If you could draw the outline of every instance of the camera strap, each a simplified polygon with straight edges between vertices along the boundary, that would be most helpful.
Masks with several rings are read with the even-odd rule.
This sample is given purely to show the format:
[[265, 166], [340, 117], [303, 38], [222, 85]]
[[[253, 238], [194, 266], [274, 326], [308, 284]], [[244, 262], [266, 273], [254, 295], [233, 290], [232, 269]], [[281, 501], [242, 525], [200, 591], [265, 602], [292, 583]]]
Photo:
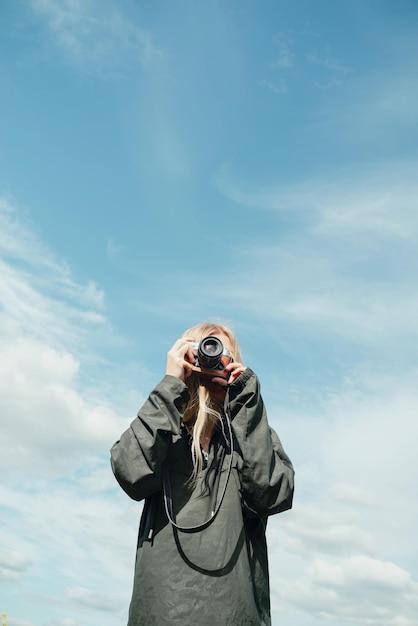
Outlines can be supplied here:
[[228, 412], [229, 386], [228, 387], [224, 403], [224, 409], [223, 413], [228, 428], [229, 442], [225, 437], [230, 453], [230, 457], [227, 474], [220, 498], [216, 504], [221, 472], [226, 453], [224, 448], [222, 452], [219, 463], [217, 464], [216, 473], [211, 500], [211, 516], [205, 521], [200, 524], [193, 526], [182, 526], [176, 523], [174, 517], [172, 492], [167, 462], [164, 466], [162, 480], [164, 504], [167, 517], [172, 526], [178, 530], [185, 533], [194, 533], [202, 531], [211, 525], [218, 514], [225, 496], [231, 473], [233, 461], [233, 441], [231, 421]]

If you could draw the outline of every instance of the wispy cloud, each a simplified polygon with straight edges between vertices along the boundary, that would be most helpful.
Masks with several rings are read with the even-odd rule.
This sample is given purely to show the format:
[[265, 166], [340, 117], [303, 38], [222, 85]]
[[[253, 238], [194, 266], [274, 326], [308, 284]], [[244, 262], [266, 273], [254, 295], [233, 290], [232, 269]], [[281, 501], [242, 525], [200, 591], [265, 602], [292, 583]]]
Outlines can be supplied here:
[[11, 550], [0, 549], [0, 567], [6, 568], [14, 571], [19, 572], [26, 570], [30, 562], [25, 556], [19, 552], [9, 551]]
[[71, 346], [74, 351], [81, 350], [87, 333], [91, 336], [109, 332], [108, 322], [104, 313], [105, 303], [104, 291], [98, 287], [95, 282], [90, 280], [83, 284], [75, 279], [66, 261], [59, 259], [42, 243], [29, 219], [21, 212], [11, 200], [0, 198], [0, 266], [1, 270], [0, 297], [2, 304], [1, 316], [3, 328], [7, 328], [10, 333], [13, 326], [15, 333], [28, 333], [34, 338], [47, 341], [52, 345], [59, 348]]
[[[299, 91], [302, 86], [314, 86], [323, 90], [341, 86], [353, 72], [353, 68], [341, 62], [331, 54], [329, 44], [323, 41], [321, 36], [306, 29], [292, 33], [291, 37], [285, 33], [278, 33], [272, 41], [276, 52], [275, 57], [269, 64], [269, 75], [267, 79], [258, 81], [259, 86], [267, 87], [279, 95], [291, 93], [295, 88]], [[322, 43], [321, 53], [313, 52], [308, 52], [313, 36], [315, 40], [315, 45], [319, 47]]]
[[[89, 449], [91, 454], [101, 446], [108, 445], [117, 434], [120, 426], [116, 416], [94, 390], [84, 391], [79, 379], [79, 371], [81, 360], [85, 367], [89, 358], [94, 360], [95, 336], [110, 337], [111, 331], [102, 310], [104, 305], [104, 293], [91, 281], [84, 285], [75, 280], [65, 262], [60, 262], [42, 243], [29, 222], [10, 201], [1, 200], [0, 205], [0, 266], [1, 270], [0, 295], [2, 304], [0, 340], [2, 344], [2, 359], [0, 363], [1, 411], [3, 418], [3, 428], [0, 438], [3, 451], [0, 462], [4, 470], [13, 468], [56, 473], [82, 463], [82, 457]], [[90, 355], [85, 354], [88, 343], [91, 347]]]
[[312, 81], [315, 86], [321, 89], [327, 89], [333, 87], [342, 85], [345, 80], [353, 71], [353, 70], [336, 59], [328, 56], [321, 57], [315, 54], [309, 54], [307, 57], [308, 64], [322, 70], [322, 78], [312, 78]]
[[258, 84], [263, 87], [265, 87], [271, 90], [275, 93], [279, 95], [284, 95], [288, 94], [288, 85], [284, 79], [280, 79], [280, 80], [275, 82], [267, 80], [261, 80]]
[[307, 568], [304, 578], [297, 583], [290, 586], [285, 580], [280, 580], [282, 602], [285, 598], [296, 607], [320, 619], [326, 619], [332, 623], [372, 624], [378, 626], [414, 626], [416, 619], [417, 602], [416, 600], [418, 587], [405, 570], [392, 563], [363, 556], [354, 556], [343, 560], [336, 564], [327, 563], [321, 560], [316, 560]]
[[[250, 238], [245, 250], [240, 250], [240, 268], [231, 269], [227, 288], [241, 305], [255, 315], [295, 323], [301, 331], [310, 324], [310, 333], [315, 326], [321, 332], [336, 334], [352, 341], [380, 344], [410, 338], [418, 332], [418, 300], [415, 275], [412, 269], [418, 257], [414, 243], [418, 227], [416, 163], [391, 164], [380, 168], [363, 169], [354, 168], [343, 176], [335, 174], [329, 179], [306, 181], [290, 186], [261, 186], [235, 182], [229, 169], [222, 171], [217, 180], [218, 189], [235, 203], [254, 208], [255, 215], [264, 210], [277, 212], [276, 236], [260, 246]], [[227, 297], [223, 291], [220, 297]]]
[[69, 60], [77, 64], [79, 68], [85, 71], [97, 73], [107, 77], [127, 75], [132, 67], [139, 66], [146, 67], [164, 57], [163, 51], [154, 44], [151, 32], [145, 28], [139, 27], [134, 21], [130, 21], [118, 8], [117, 3], [107, 0], [100, 2], [93, 0], [61, 0], [57, 3], [53, 0], [31, 0], [31, 5], [35, 14], [45, 21], [55, 42], [65, 53]]
[[371, 555], [376, 554], [376, 546], [371, 534], [361, 529], [358, 525], [358, 519], [343, 509], [333, 511], [315, 506], [298, 504], [296, 514], [292, 517], [291, 528], [285, 546], [287, 550], [297, 554], [309, 553], [311, 558], [315, 555], [339, 557], [360, 553]]
[[340, 63], [337, 59], [329, 58], [330, 57], [322, 58], [319, 57], [314, 54], [310, 54], [307, 58], [308, 62], [312, 64], [321, 66], [327, 69], [343, 75], [349, 74], [352, 70], [348, 67]]
[[[399, 380], [399, 371], [376, 376], [372, 367], [357, 373], [344, 389], [322, 390], [322, 402], [296, 413], [289, 412], [285, 404], [273, 412], [292, 424], [286, 437], [288, 450], [294, 449], [293, 459], [298, 469], [299, 498], [290, 516], [271, 520], [269, 527], [270, 561], [280, 563], [280, 568], [272, 568], [273, 604], [293, 617], [306, 613], [334, 624], [350, 623], [362, 625], [366, 623], [382, 626], [404, 624], [413, 625], [416, 613], [418, 581], [413, 574], [416, 551], [414, 537], [418, 507], [413, 495], [418, 477], [418, 467], [414, 458], [414, 445], [418, 432], [415, 415], [418, 409], [418, 397], [415, 372], [405, 375], [406, 367]], [[300, 432], [307, 444], [300, 444]], [[286, 579], [279, 572], [287, 571]]]
[[[128, 554], [125, 562], [112, 563], [109, 547], [120, 553], [126, 548], [117, 545], [120, 529], [125, 526], [124, 536], [131, 536], [133, 546], [138, 510], [133, 510], [133, 519], [118, 519], [115, 527], [110, 519], [117, 487], [110, 470], [107, 451], [131, 419], [120, 419], [103, 392], [102, 383], [93, 375], [98, 360], [105, 358], [97, 350], [97, 332], [102, 349], [113, 334], [104, 312], [104, 292], [93, 282], [82, 283], [76, 279], [66, 262], [60, 260], [44, 245], [32, 223], [11, 200], [1, 199], [0, 204], [0, 295], [2, 307], [0, 314], [0, 413], [2, 417], [0, 448], [2, 523], [0, 554], [0, 583], [12, 583], [8, 600], [10, 624], [29, 625], [29, 621], [19, 620], [12, 608], [18, 606], [23, 580], [28, 585], [35, 575], [40, 586], [52, 568], [57, 576], [50, 598], [32, 594], [34, 611], [38, 605], [50, 615], [49, 608], [60, 605], [69, 617], [49, 622], [63, 626], [73, 623], [71, 616], [80, 610], [85, 612], [103, 610], [117, 615], [128, 603], [123, 586], [113, 582], [111, 586], [120, 590], [120, 597], [103, 591], [116, 572], [129, 581]], [[105, 535], [100, 535], [103, 519], [107, 519]]]
[[296, 56], [292, 48], [292, 42], [282, 33], [278, 33], [274, 39], [274, 41], [278, 48], [278, 54], [276, 58], [272, 61], [270, 65], [272, 69], [290, 69], [295, 66]]
[[31, 621], [24, 619], [20, 619], [13, 616], [8, 616], [7, 619], [10, 626], [35, 626], [35, 624]]
[[229, 167], [223, 167], [216, 179], [216, 183], [221, 192], [237, 203], [257, 209], [270, 210], [294, 215], [294, 219], [304, 219], [314, 223], [314, 230], [342, 237], [351, 237], [354, 230], [358, 233], [366, 231], [374, 237], [383, 236], [407, 238], [413, 237], [418, 225], [416, 212], [418, 184], [416, 180], [417, 163], [405, 161], [386, 164], [380, 167], [372, 166], [353, 167], [341, 172], [333, 172], [332, 177], [301, 182], [290, 185], [260, 185], [242, 184], [235, 181]]
[[112, 595], [107, 592], [102, 592], [92, 591], [83, 587], [71, 587], [66, 592], [66, 596], [71, 600], [83, 605], [103, 611], [108, 612], [114, 612], [118, 613], [120, 611], [121, 597]]
[[[31, 581], [36, 578], [36, 592], [30, 599], [34, 616], [40, 609], [40, 615], [50, 617], [48, 624], [70, 624], [75, 615], [79, 616], [77, 623], [83, 618], [90, 623], [110, 623], [110, 618], [123, 622], [128, 605], [134, 547], [140, 506], [131, 506], [120, 498], [116, 484], [106, 493], [99, 493], [94, 489], [89, 489], [78, 483], [76, 475], [70, 479], [44, 481], [38, 478], [24, 474], [27, 478], [23, 487], [18, 481], [0, 486], [0, 495], [4, 503], [2, 519], [2, 543], [7, 542], [16, 554], [19, 545], [19, 556], [21, 563], [31, 563], [27, 568], [3, 581], [16, 583], [10, 590], [8, 597], [8, 613], [12, 614], [12, 607], [18, 607], [23, 583], [26, 590], [31, 588]], [[55, 621], [51, 618], [59, 607], [62, 621]], [[54, 572], [54, 583], [48, 578], [51, 568]], [[89, 469], [86, 465], [82, 474], [88, 474]], [[112, 558], [113, 554], [119, 554], [118, 559]], [[33, 532], [27, 532], [28, 524]], [[109, 621], [103, 619], [109, 613]], [[106, 470], [110, 473], [108, 462]]]
[[269, 64], [269, 77], [258, 81], [258, 85], [266, 88], [278, 95], [287, 95], [289, 92], [289, 77], [293, 72], [296, 67], [297, 59], [294, 49], [294, 43], [283, 33], [278, 33], [273, 40], [275, 52], [275, 58]]

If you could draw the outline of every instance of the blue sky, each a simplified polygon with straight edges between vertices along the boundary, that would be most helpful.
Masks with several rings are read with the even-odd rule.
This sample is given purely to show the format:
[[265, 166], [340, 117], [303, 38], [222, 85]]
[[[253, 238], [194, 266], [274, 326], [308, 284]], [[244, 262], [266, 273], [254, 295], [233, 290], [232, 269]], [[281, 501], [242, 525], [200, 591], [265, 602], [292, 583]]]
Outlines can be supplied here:
[[125, 624], [132, 583], [135, 543], [141, 505], [130, 501], [118, 488], [109, 469], [109, 447], [129, 423], [148, 393], [164, 374], [166, 353], [183, 329], [208, 318], [230, 322], [239, 337], [246, 363], [259, 374], [270, 419], [297, 469], [295, 509], [268, 521], [273, 623], [285, 626], [416, 626], [418, 613], [417, 486], [418, 387], [417, 382], [418, 81], [418, 5], [413, 1], [360, 0], [179, 2], [134, 0], [5, 0], [0, 7], [0, 369], [1, 453], [0, 613], [7, 613], [7, 626], [112, 626]]

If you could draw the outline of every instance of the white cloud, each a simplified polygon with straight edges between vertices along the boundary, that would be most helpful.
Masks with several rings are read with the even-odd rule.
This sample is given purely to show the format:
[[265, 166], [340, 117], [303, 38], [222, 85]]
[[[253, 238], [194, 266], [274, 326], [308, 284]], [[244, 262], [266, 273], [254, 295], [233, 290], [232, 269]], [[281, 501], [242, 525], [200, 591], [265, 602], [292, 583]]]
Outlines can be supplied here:
[[217, 175], [215, 183], [221, 192], [236, 203], [257, 209], [276, 211], [298, 220], [301, 226], [305, 221], [313, 231], [341, 238], [349, 238], [355, 233], [360, 234], [364, 232], [369, 236], [409, 239], [417, 232], [418, 220], [416, 209], [418, 184], [416, 180], [416, 162], [411, 162], [387, 164], [379, 168], [362, 166], [361, 170], [354, 167], [344, 172], [335, 172], [324, 180], [303, 181], [289, 185], [253, 185], [234, 181], [230, 165], [224, 166]]
[[66, 596], [72, 601], [86, 606], [104, 611], [119, 612], [120, 608], [121, 598], [108, 593], [109, 592], [102, 592], [92, 591], [83, 587], [71, 587], [66, 592]]
[[[323, 448], [327, 450], [327, 461], [329, 465], [342, 481], [349, 479], [352, 484], [373, 493], [381, 504], [390, 506], [399, 498], [405, 498], [405, 485], [418, 478], [418, 466], [416, 462], [414, 443], [418, 436], [418, 424], [416, 418], [418, 409], [417, 372], [412, 372], [409, 377], [403, 372], [403, 380], [399, 380], [395, 373], [391, 375], [378, 375], [361, 371], [347, 389], [335, 394], [330, 400], [327, 411], [332, 418], [323, 441]], [[408, 476], [401, 489], [400, 477], [392, 463], [401, 463], [408, 467]]]
[[70, 353], [56, 350], [39, 341], [26, 337], [20, 337], [14, 340], [3, 343], [0, 367], [0, 410], [3, 417], [3, 424], [0, 441], [3, 451], [0, 460], [0, 466], [5, 470], [28, 470], [57, 474], [83, 464], [87, 455], [98, 454], [118, 437], [122, 422], [108, 406], [98, 403], [95, 397], [90, 399], [79, 389], [78, 374], [79, 364]]
[[0, 410], [3, 417], [3, 426], [0, 436], [3, 453], [0, 458], [2, 470], [27, 470], [57, 474], [83, 464], [85, 458], [107, 448], [120, 432], [121, 421], [101, 396], [100, 390], [80, 381], [80, 364], [86, 367], [88, 360], [94, 361], [94, 345], [98, 338], [112, 340], [112, 334], [102, 311], [104, 294], [94, 283], [80, 284], [73, 278], [67, 265], [58, 261], [39, 239], [30, 224], [10, 202], [4, 200], [0, 205], [0, 277], [0, 295], [2, 303], [0, 340], [2, 348], [0, 362]]
[[376, 503], [374, 497], [364, 488], [362, 486], [354, 485], [347, 483], [336, 483], [333, 488], [333, 494], [334, 498], [344, 504], [364, 506], [371, 506]]
[[[296, 554], [308, 554], [312, 555], [316, 553], [344, 556], [358, 553], [371, 554], [376, 550], [372, 536], [358, 527], [358, 521], [351, 512], [340, 510], [334, 512], [311, 505], [300, 504], [295, 506], [291, 518], [287, 517], [282, 523], [287, 531], [287, 538], [283, 547]], [[279, 536], [278, 541], [282, 540]]]
[[343, 84], [348, 75], [352, 73], [352, 69], [344, 65], [334, 58], [327, 56], [322, 57], [313, 53], [308, 55], [307, 60], [311, 66], [316, 66], [317, 69], [322, 71], [322, 75], [321, 79], [317, 78], [312, 79], [313, 84], [320, 89], [327, 89], [340, 86]]
[[363, 151], [369, 155], [371, 148], [378, 161], [388, 155], [415, 153], [413, 149], [417, 117], [417, 108], [414, 104], [418, 95], [417, 82], [412, 78], [415, 74], [415, 60], [417, 52], [417, 43], [415, 35], [410, 36], [405, 31], [402, 38], [397, 37], [392, 30], [389, 37], [385, 37], [385, 53], [387, 61], [383, 72], [379, 65], [365, 69], [361, 59], [351, 67], [334, 60], [329, 53], [311, 54], [308, 59], [313, 85], [323, 89], [339, 85], [349, 80], [349, 84], [340, 95], [341, 99], [337, 103], [334, 98], [322, 99], [319, 121], [322, 136], [338, 137], [338, 143], [333, 145], [332, 152], [338, 158], [339, 147], [358, 147], [360, 156]]
[[416, 163], [399, 163], [360, 171], [355, 168], [331, 180], [304, 182], [290, 186], [262, 186], [234, 183], [229, 168], [224, 168], [217, 180], [219, 190], [236, 203], [251, 207], [256, 211], [269, 210], [277, 213], [278, 227], [276, 239], [259, 247], [248, 235], [249, 242], [239, 250], [239, 268], [230, 271], [225, 292], [218, 292], [220, 298], [231, 297], [242, 307], [258, 317], [292, 321], [311, 333], [314, 324], [321, 333], [332, 333], [355, 342], [392, 345], [392, 340], [414, 336], [418, 331], [418, 300], [415, 275], [412, 269], [418, 257], [414, 241], [418, 228]]
[[53, 0], [30, 0], [34, 13], [45, 20], [56, 43], [80, 69], [99, 74], [106, 77], [125, 76], [132, 68], [149, 65], [163, 58], [163, 52], [154, 44], [152, 34], [145, 28], [138, 27], [134, 21], [130, 21], [119, 9], [118, 5], [110, 0], [99, 2], [95, 0], [61, 0], [57, 3]]
[[310, 54], [307, 59], [309, 63], [322, 66], [327, 69], [333, 71], [337, 73], [345, 74], [349, 74], [352, 70], [348, 67], [343, 65], [336, 59], [329, 57], [320, 57], [315, 54]]
[[33, 622], [25, 619], [21, 619], [17, 618], [12, 615], [8, 615], [7, 618], [7, 626], [36, 626]]
[[8, 568], [4, 568], [0, 566], [0, 582], [14, 583], [18, 581], [19, 579], [19, 574], [18, 572]]
[[339, 565], [334, 565], [321, 561], [315, 561], [310, 568], [309, 575], [312, 579], [316, 579], [320, 585], [336, 588], [343, 588], [358, 583], [364, 583], [377, 586], [383, 590], [408, 588], [411, 584], [411, 578], [409, 574], [401, 568], [392, 563], [384, 562], [362, 555], [360, 556], [354, 556], [344, 560]]
[[392, 563], [363, 556], [355, 556], [343, 560], [336, 565], [319, 560], [312, 564], [306, 574], [306, 585], [313, 590], [320, 589], [328, 593], [328, 597], [323, 593], [320, 603], [313, 607], [316, 615], [326, 615], [346, 621], [362, 624], [378, 624], [383, 626], [394, 624], [400, 617], [407, 622], [413, 619], [417, 607], [416, 594], [418, 590], [418, 584], [414, 582], [406, 571]]
[[[291, 519], [295, 514], [294, 510], [289, 515], [275, 523], [275, 530], [273, 534], [269, 533], [271, 579], [273, 614], [282, 615], [284, 611], [294, 619], [300, 614], [300, 624], [304, 623], [303, 615], [313, 616], [335, 626], [348, 623], [367, 624], [378, 626], [405, 624], [412, 626], [417, 607], [417, 594], [418, 584], [407, 570], [395, 563], [363, 552], [361, 544], [357, 545], [358, 552], [351, 554], [335, 553], [333, 556], [327, 546], [319, 558], [315, 545], [305, 544], [287, 554], [288, 544], [283, 542], [286, 536], [294, 533]], [[355, 546], [344, 533], [338, 537], [343, 547], [348, 540], [348, 545]], [[333, 527], [322, 527], [323, 536], [330, 532], [330, 544], [333, 539]], [[286, 526], [285, 536], [282, 526]], [[277, 532], [277, 543], [274, 539]], [[322, 519], [326, 523], [326, 515]]]
[[[109, 448], [132, 419], [121, 420], [103, 396], [101, 386], [90, 373], [87, 383], [80, 375], [80, 368], [84, 368], [84, 378], [94, 357], [95, 343], [91, 336], [92, 322], [85, 320], [85, 313], [94, 315], [103, 302], [100, 290], [78, 284], [65, 264], [61, 264], [39, 239], [15, 206], [3, 202], [0, 244], [3, 271], [0, 275], [0, 289], [4, 306], [2, 312], [0, 374], [0, 412], [2, 416], [2, 429], [0, 434], [2, 483], [0, 490], [2, 506], [2, 540], [5, 546], [0, 553], [1, 581], [27, 584], [35, 575], [41, 587], [52, 568], [56, 574], [57, 585], [50, 598], [38, 599], [43, 604], [63, 603], [64, 586], [71, 588], [81, 584], [95, 593], [107, 588], [105, 573], [113, 588], [119, 588], [112, 577], [116, 576], [129, 581], [140, 507], [115, 509], [115, 493], [120, 494], [109, 463]], [[110, 553], [118, 553], [122, 559], [115, 564]], [[121, 538], [130, 540], [129, 549], [120, 544]], [[83, 603], [67, 597], [66, 603]], [[72, 288], [62, 290], [63, 281]], [[125, 587], [120, 583], [122, 596]]]
[[[353, 69], [342, 63], [330, 53], [330, 44], [325, 43], [320, 35], [306, 27], [298, 32], [293, 30], [288, 36], [284, 33], [280, 33], [275, 36], [273, 43], [278, 50], [273, 61], [269, 62], [269, 69], [281, 78], [279, 84], [274, 80], [263, 80], [258, 83], [279, 94], [288, 93], [297, 86], [299, 91], [305, 85], [314, 86], [322, 90], [340, 86], [344, 83], [349, 75], [353, 74]], [[313, 37], [315, 41], [315, 46], [322, 45], [323, 49], [319, 52], [307, 52], [311, 45]], [[307, 83], [306, 79], [307, 75], [311, 77]]]
[[334, 626], [350, 624], [381, 626], [416, 626], [418, 583], [416, 529], [418, 514], [416, 491], [418, 476], [415, 448], [417, 437], [418, 387], [416, 383], [418, 373], [408, 371], [377, 374], [373, 367], [369, 369], [362, 367], [348, 376], [340, 389], [322, 390], [322, 399], [317, 398], [311, 407], [308, 402], [297, 412], [288, 409], [285, 403], [270, 412], [272, 425], [276, 426], [274, 417], [277, 413], [286, 417], [285, 445], [296, 467], [296, 490], [293, 510], [269, 520], [268, 533], [273, 612], [277, 618], [304, 626], [306, 615]]
[[30, 560], [26, 556], [21, 553], [8, 550], [0, 548], [0, 567], [18, 572], [23, 571], [30, 565]]
[[[32, 284], [44, 286], [49, 285], [50, 289], [73, 298], [85, 305], [93, 306], [101, 309], [104, 305], [104, 292], [91, 280], [85, 285], [76, 282], [71, 275], [71, 271], [67, 263], [63, 260], [58, 260], [55, 256], [45, 245], [38, 236], [34, 225], [30, 220], [16, 205], [13, 199], [5, 197], [0, 197], [0, 251], [4, 259], [19, 263], [18, 268], [24, 278], [30, 275]], [[34, 273], [34, 269], [43, 271], [40, 275]], [[48, 277], [48, 281], [45, 281], [45, 273]], [[6, 298], [3, 304], [7, 304]]]
[[[91, 469], [87, 463], [84, 468], [59, 480], [34, 478], [26, 473], [23, 485], [19, 475], [0, 487], [0, 498], [3, 503], [2, 528], [2, 537], [17, 553], [17, 548], [21, 549], [19, 564], [31, 563], [31, 568], [22, 571], [20, 580], [8, 576], [3, 582], [17, 582], [8, 599], [8, 613], [15, 613], [24, 589], [26, 608], [28, 592], [29, 606], [39, 607], [42, 615], [52, 618], [56, 610], [60, 610], [62, 617], [83, 613], [87, 623], [103, 623], [89, 611], [98, 610], [116, 615], [127, 610], [133, 573], [137, 529], [141, 506], [126, 499], [113, 479], [113, 488], [105, 493], [86, 488], [82, 478], [89, 476]], [[101, 466], [102, 471], [112, 476], [109, 463], [107, 459]], [[29, 593], [33, 586], [33, 577], [36, 581], [36, 592]], [[92, 473], [99, 471], [93, 467]]]
[[[8, 588], [8, 626], [32, 624], [20, 618], [24, 607], [32, 606], [31, 617], [39, 610], [50, 617], [50, 625], [70, 626], [73, 621], [68, 617], [52, 619], [56, 611], [83, 612], [88, 622], [95, 603], [110, 612], [109, 597], [117, 607], [128, 607], [132, 566], [140, 507], [114, 507], [119, 497], [119, 489], [110, 469], [109, 448], [132, 419], [121, 420], [103, 394], [102, 382], [95, 382], [95, 328], [107, 328], [108, 340], [112, 341], [112, 334], [102, 311], [104, 295], [93, 283], [81, 284], [74, 278], [67, 265], [61, 262], [42, 244], [31, 225], [11, 202], [3, 202], [0, 212], [0, 248], [1, 256], [0, 292], [3, 306], [1, 313], [0, 410], [2, 417], [0, 466], [2, 475], [0, 498], [2, 505], [0, 564], [0, 582]], [[73, 590], [78, 586], [86, 588], [84, 595]], [[48, 596], [42, 593], [41, 589], [49, 589]]]
[[266, 87], [271, 90], [275, 93], [279, 95], [288, 95], [288, 87], [286, 82], [283, 78], [278, 81], [261, 80], [257, 83], [261, 86]]
[[104, 304], [104, 292], [92, 281], [83, 284], [75, 280], [66, 262], [57, 259], [38, 237], [32, 224], [10, 200], [0, 199], [0, 300], [2, 304], [0, 315], [2, 334], [10, 335], [28, 334], [56, 347], [71, 346], [73, 350], [81, 349], [83, 352], [87, 333], [91, 336], [110, 332], [103, 312]]
[[315, 561], [308, 569], [300, 582], [290, 585], [285, 580], [281, 580], [281, 600], [310, 615], [333, 624], [355, 623], [360, 625], [397, 626], [401, 624], [412, 626], [416, 623], [415, 619], [417, 606], [416, 595], [417, 585], [406, 572], [392, 563], [364, 557], [351, 557], [335, 565], [322, 561]]
[[296, 56], [292, 49], [292, 41], [287, 38], [283, 33], [279, 33], [274, 39], [274, 41], [278, 48], [278, 55], [274, 61], [272, 61], [270, 65], [272, 69], [288, 70], [294, 68], [296, 61]]

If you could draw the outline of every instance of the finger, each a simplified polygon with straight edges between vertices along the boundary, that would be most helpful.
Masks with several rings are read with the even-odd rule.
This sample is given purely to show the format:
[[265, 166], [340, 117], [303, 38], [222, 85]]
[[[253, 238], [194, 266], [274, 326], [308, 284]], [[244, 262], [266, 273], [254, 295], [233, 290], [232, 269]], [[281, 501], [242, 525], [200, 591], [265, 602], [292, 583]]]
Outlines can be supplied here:
[[228, 379], [228, 384], [231, 384], [244, 372], [245, 368], [244, 366], [240, 366], [240, 367], [235, 369], [230, 372], [230, 375]]
[[196, 342], [195, 338], [191, 337], [182, 337], [177, 341], [181, 341], [183, 343], [194, 343]]
[[196, 363], [195, 362], [196, 353], [194, 349], [193, 344], [189, 343], [187, 344], [186, 345], [186, 350], [184, 354], [184, 357], [192, 364]]
[[230, 371], [237, 368], [244, 368], [245, 370], [245, 366], [242, 363], [233, 361], [233, 362], [228, 363], [224, 368], [226, 371]]
[[187, 346], [191, 343], [195, 342], [194, 338], [190, 337], [179, 337], [181, 338], [177, 339], [173, 346], [173, 348], [181, 348]]
[[[178, 356], [185, 359], [190, 350], [190, 355], [194, 354], [193, 353], [192, 348], [193, 338], [179, 338], [174, 344], [168, 353], [174, 357]], [[188, 358], [188, 360], [192, 361], [194, 359]]]

